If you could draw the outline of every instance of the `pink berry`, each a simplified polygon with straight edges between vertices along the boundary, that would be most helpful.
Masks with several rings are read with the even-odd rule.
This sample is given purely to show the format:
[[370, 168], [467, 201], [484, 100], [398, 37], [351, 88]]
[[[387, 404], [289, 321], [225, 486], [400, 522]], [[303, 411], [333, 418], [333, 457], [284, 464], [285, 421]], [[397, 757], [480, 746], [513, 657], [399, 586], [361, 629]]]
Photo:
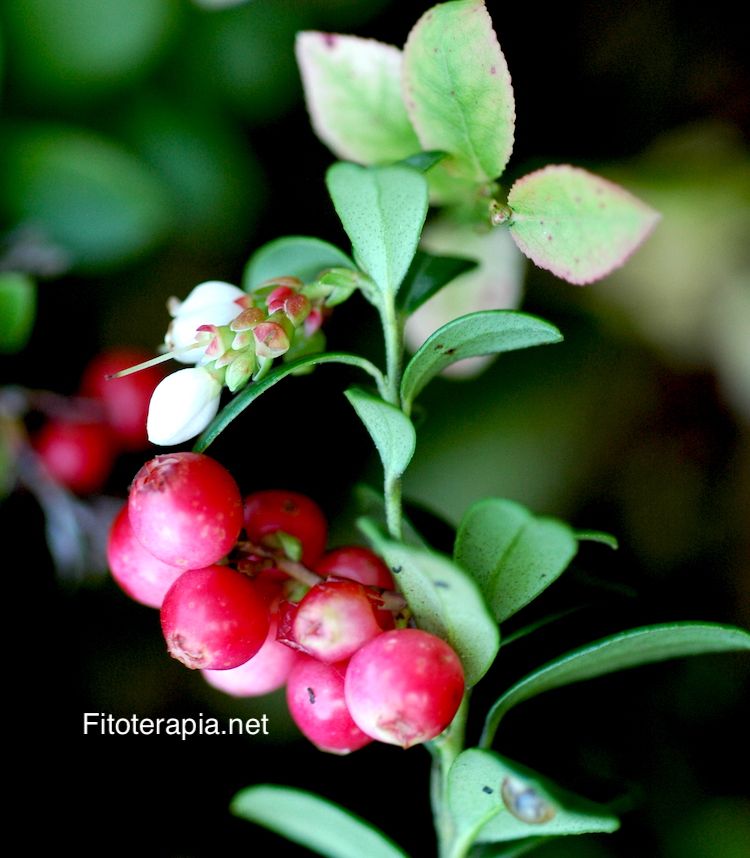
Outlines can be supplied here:
[[130, 597], [143, 604], [157, 608], [161, 607], [165, 595], [172, 584], [185, 570], [165, 563], [152, 555], [136, 539], [129, 521], [127, 504], [124, 504], [114, 521], [110, 530], [107, 547], [107, 556], [110, 569], [115, 580]]
[[386, 632], [367, 643], [352, 657], [346, 676], [345, 691], [348, 708], [356, 724], [368, 735], [383, 742], [408, 747], [433, 739], [450, 724], [460, 704], [464, 690], [464, 676], [460, 660], [452, 648], [440, 638], [419, 629], [398, 629]]
[[357, 546], [347, 546], [336, 549], [325, 554], [315, 566], [315, 571], [322, 575], [349, 579], [365, 585], [391, 590], [395, 587], [393, 578], [387, 566], [380, 557], [368, 548]]
[[355, 582], [342, 580], [333, 582], [324, 582], [311, 588], [298, 605], [292, 627], [292, 637], [302, 650], [327, 663], [339, 662], [349, 658], [364, 644], [382, 632], [375, 616], [374, 607], [363, 586]]
[[260, 650], [268, 634], [270, 620], [268, 607], [250, 579], [229, 567], [214, 566], [186, 571], [175, 581], [165, 596], [161, 611], [161, 624], [170, 654], [188, 667], [217, 670], [227, 670], [244, 664]]
[[313, 565], [323, 553], [327, 538], [327, 525], [325, 517], [316, 503], [306, 496], [294, 492], [281, 490], [268, 490], [253, 493], [244, 499], [244, 522], [248, 537], [252, 541], [258, 543], [266, 542], [278, 531], [283, 531], [299, 540], [302, 547], [302, 562], [309, 566]]
[[242, 525], [242, 504], [239, 490], [233, 478], [223, 466], [207, 456], [188, 452], [178, 452], [158, 456], [145, 464], [136, 475], [130, 490], [128, 505], [130, 523], [137, 538], [147, 550], [166, 563], [188, 569], [193, 569], [211, 565], [226, 555], [234, 546]]
[[136, 348], [122, 347], [110, 349], [99, 354], [85, 368], [81, 384], [81, 394], [101, 401], [108, 423], [120, 445], [127, 450], [138, 450], [147, 448], [146, 421], [150, 400], [154, 390], [165, 375], [160, 366], [151, 367], [121, 378], [107, 380], [107, 376], [145, 361], [154, 356], [147, 352]]
[[86, 495], [100, 491], [108, 478], [114, 461], [115, 453], [111, 431], [105, 423], [56, 420], [49, 420], [33, 439], [33, 446], [51, 477], [77, 494]]
[[287, 701], [290, 713], [301, 732], [321, 750], [342, 755], [347, 754], [364, 746], [372, 741], [353, 721], [346, 705], [344, 691], [344, 673], [341, 665], [324, 664], [306, 656], [299, 656], [287, 681]]
[[203, 676], [210, 685], [230, 695], [237, 697], [259, 696], [275, 691], [284, 685], [293, 666], [299, 656], [291, 649], [276, 640], [277, 624], [276, 618], [272, 616], [268, 634], [260, 650], [244, 664], [230, 670], [203, 670]]

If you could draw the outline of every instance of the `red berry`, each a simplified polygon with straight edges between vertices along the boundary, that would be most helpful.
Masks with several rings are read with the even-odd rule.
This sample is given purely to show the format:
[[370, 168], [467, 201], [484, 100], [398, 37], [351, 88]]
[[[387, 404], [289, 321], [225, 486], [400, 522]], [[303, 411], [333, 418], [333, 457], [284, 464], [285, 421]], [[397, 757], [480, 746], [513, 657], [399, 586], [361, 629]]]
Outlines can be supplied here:
[[393, 578], [387, 566], [380, 557], [368, 548], [357, 546], [347, 546], [336, 549], [325, 554], [315, 566], [315, 571], [326, 576], [330, 575], [355, 581], [365, 585], [391, 590], [395, 587]]
[[407, 747], [433, 739], [450, 724], [460, 704], [464, 690], [464, 677], [460, 660], [452, 648], [440, 638], [419, 629], [401, 629], [386, 632], [367, 643], [351, 659], [346, 676], [345, 691], [348, 708], [356, 724], [368, 735], [383, 742]]
[[304, 495], [284, 490], [268, 490], [253, 493], [244, 499], [244, 524], [249, 539], [254, 542], [274, 544], [268, 539], [278, 531], [283, 531], [299, 540], [302, 548], [302, 562], [309, 566], [317, 562], [325, 549], [327, 537], [327, 525], [325, 517], [316, 503]]
[[276, 618], [272, 617], [267, 637], [259, 651], [245, 663], [235, 668], [227, 670], [203, 670], [203, 676], [210, 685], [230, 695], [237, 697], [259, 696], [275, 691], [284, 685], [293, 666], [299, 656], [291, 649], [276, 640], [277, 624]]
[[244, 664], [260, 650], [268, 634], [270, 619], [267, 605], [249, 578], [227, 566], [216, 566], [186, 571], [176, 580], [165, 596], [161, 611], [161, 624], [170, 654], [190, 668], [225, 670]]
[[110, 530], [107, 548], [107, 558], [113, 577], [125, 592], [135, 600], [151, 607], [160, 608], [165, 595], [172, 584], [185, 570], [165, 563], [154, 556], [144, 548], [136, 538], [129, 521], [127, 504], [124, 504], [114, 521]]
[[349, 658], [365, 643], [382, 632], [375, 616], [374, 607], [363, 586], [355, 582], [343, 581], [324, 582], [311, 588], [298, 605], [292, 627], [292, 637], [302, 650], [327, 663], [339, 662]]
[[371, 742], [371, 738], [359, 729], [352, 719], [346, 705], [344, 693], [344, 675], [341, 667], [322, 663], [306, 656], [299, 656], [287, 680], [287, 701], [290, 713], [301, 732], [321, 750], [342, 755], [358, 749]]
[[78, 494], [84, 495], [94, 493], [102, 489], [110, 473], [115, 457], [112, 435], [105, 423], [50, 420], [41, 429], [33, 439], [33, 445], [51, 477]]
[[151, 367], [121, 378], [107, 380], [107, 376], [145, 361], [154, 356], [140, 349], [123, 347], [104, 351], [93, 359], [84, 370], [81, 385], [81, 394], [99, 400], [104, 408], [106, 418], [117, 440], [122, 447], [129, 450], [147, 449], [146, 423], [151, 395], [165, 374], [160, 366]]
[[238, 487], [229, 472], [216, 461], [204, 455], [187, 452], [178, 452], [158, 456], [145, 464], [136, 475], [130, 490], [128, 505], [130, 523], [137, 538], [147, 550], [166, 563], [184, 568], [193, 569], [211, 565], [226, 555], [233, 547], [242, 526], [242, 503]]

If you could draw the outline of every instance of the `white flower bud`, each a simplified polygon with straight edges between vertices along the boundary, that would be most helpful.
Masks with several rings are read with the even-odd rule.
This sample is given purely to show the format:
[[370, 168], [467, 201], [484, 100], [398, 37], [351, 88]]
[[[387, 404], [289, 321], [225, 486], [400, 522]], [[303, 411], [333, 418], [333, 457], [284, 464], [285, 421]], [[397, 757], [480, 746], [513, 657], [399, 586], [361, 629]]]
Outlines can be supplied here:
[[204, 357], [204, 349], [196, 348], [181, 355], [179, 351], [195, 344], [197, 329], [202, 325], [226, 325], [241, 312], [242, 307], [235, 303], [237, 299], [246, 298], [246, 293], [234, 285], [220, 281], [207, 281], [195, 287], [183, 302], [176, 302], [169, 308], [173, 318], [166, 335], [165, 342], [170, 351], [175, 352], [175, 359], [183, 363], [197, 363]]
[[163, 446], [170, 446], [179, 444], [197, 435], [206, 428], [218, 411], [220, 397], [222, 386], [205, 368], [193, 367], [174, 372], [159, 383], [151, 397], [147, 421], [147, 435], [152, 443]]

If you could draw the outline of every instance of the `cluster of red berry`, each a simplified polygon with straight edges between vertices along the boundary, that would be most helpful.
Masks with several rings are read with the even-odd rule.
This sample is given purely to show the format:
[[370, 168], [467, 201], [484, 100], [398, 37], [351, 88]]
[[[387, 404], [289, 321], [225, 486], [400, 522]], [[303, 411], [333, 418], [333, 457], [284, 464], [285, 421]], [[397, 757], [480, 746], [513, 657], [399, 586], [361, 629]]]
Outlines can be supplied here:
[[109, 376], [132, 365], [138, 364], [150, 357], [149, 353], [133, 348], [113, 348], [97, 355], [84, 369], [78, 399], [58, 399], [39, 430], [32, 438], [32, 443], [48, 474], [57, 482], [80, 495], [94, 494], [103, 488], [119, 452], [144, 450], [148, 445], [145, 428], [150, 398], [164, 375], [159, 367], [151, 367], [139, 373], [108, 382]]
[[107, 553], [114, 577], [128, 594], [145, 604], [161, 608], [161, 624], [170, 654], [191, 668], [200, 668], [209, 683], [237, 697], [264, 694], [286, 685], [290, 713], [303, 734], [321, 749], [343, 755], [376, 740], [407, 747], [432, 739], [448, 726], [459, 706], [465, 688], [459, 656], [442, 639], [409, 625], [403, 600], [395, 591], [389, 568], [371, 550], [351, 545], [325, 553], [328, 526], [321, 510], [310, 498], [288, 491], [260, 491], [243, 498], [230, 472], [206, 455], [182, 452], [158, 456], [143, 466], [134, 479], [127, 502], [113, 524]]

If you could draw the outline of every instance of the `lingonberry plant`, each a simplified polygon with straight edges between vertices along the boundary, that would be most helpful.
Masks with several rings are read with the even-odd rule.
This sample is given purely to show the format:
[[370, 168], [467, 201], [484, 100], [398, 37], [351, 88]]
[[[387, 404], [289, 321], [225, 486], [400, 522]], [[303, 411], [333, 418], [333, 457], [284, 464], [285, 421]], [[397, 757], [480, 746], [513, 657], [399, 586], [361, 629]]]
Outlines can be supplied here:
[[[431, 202], [447, 222], [488, 239], [504, 229], [527, 257], [571, 283], [588, 284], [622, 264], [655, 226], [659, 215], [625, 190], [576, 166], [552, 165], [519, 179], [505, 195], [498, 181], [512, 155], [515, 109], [509, 72], [483, 1], [457, 0], [430, 8], [417, 22], [402, 52], [392, 46], [348, 36], [309, 32], [298, 36], [298, 57], [313, 128], [342, 161], [328, 169], [326, 184], [353, 253], [312, 237], [283, 237], [256, 250], [247, 265], [242, 288], [215, 280], [198, 285], [184, 302], [171, 301], [165, 355], [193, 365], [168, 376], [154, 392], [147, 421], [150, 440], [172, 446], [200, 434], [193, 452], [167, 453], [148, 462], [135, 477], [126, 508], [111, 531], [110, 558], [117, 579], [137, 599], [161, 607], [162, 626], [170, 653], [232, 695], [258, 695], [287, 684], [288, 709], [301, 730], [321, 751], [351, 753], [374, 740], [407, 748], [424, 743], [433, 757], [431, 793], [440, 858], [460, 858], [484, 843], [492, 856], [519, 854], [555, 836], [612, 831], [619, 825], [610, 808], [576, 797], [530, 769], [491, 750], [501, 719], [515, 705], [550, 689], [634, 666], [683, 655], [750, 648], [750, 636], [738, 629], [707, 623], [674, 623], [638, 628], [597, 641], [544, 664], [499, 694], [475, 746], [467, 747], [466, 727], [471, 692], [499, 655], [501, 626], [563, 574], [585, 538], [616, 545], [613, 538], [535, 515], [517, 503], [496, 497], [475, 502], [459, 524], [452, 558], [434, 551], [402, 514], [402, 480], [417, 443], [411, 413], [421, 392], [438, 373], [461, 360], [560, 341], [556, 326], [523, 312], [490, 309], [459, 316], [430, 334], [404, 366], [404, 328], [412, 313], [474, 262], [427, 252], [419, 245]], [[325, 363], [341, 363], [362, 370], [371, 387], [350, 387], [345, 394], [373, 441], [384, 467], [383, 489], [357, 524], [370, 546], [340, 546], [326, 554], [327, 522], [314, 500], [282, 488], [242, 496], [229, 471], [204, 454], [213, 439], [270, 387]], [[287, 787], [254, 785], [237, 795], [232, 810], [325, 855], [394, 858], [405, 855], [388, 837], [320, 797]], [[358, 289], [383, 322], [384, 368], [357, 354], [327, 351], [323, 328], [327, 315]], [[222, 387], [237, 394], [219, 413]]]

